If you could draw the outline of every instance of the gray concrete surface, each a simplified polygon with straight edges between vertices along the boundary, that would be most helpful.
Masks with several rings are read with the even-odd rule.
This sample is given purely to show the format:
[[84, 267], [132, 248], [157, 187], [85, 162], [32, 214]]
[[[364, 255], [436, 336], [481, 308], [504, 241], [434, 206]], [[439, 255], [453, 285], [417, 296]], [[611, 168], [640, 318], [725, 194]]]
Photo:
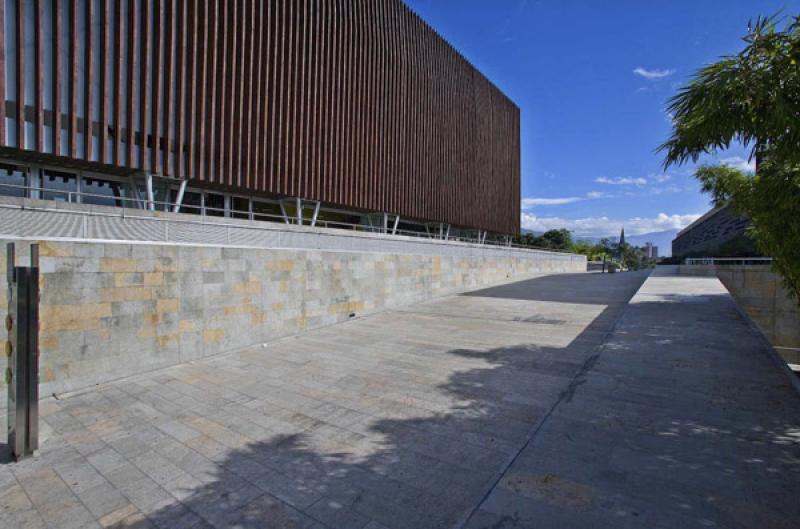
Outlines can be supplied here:
[[767, 265], [749, 265], [679, 265], [680, 275], [701, 276], [716, 276], [732, 296], [738, 305], [742, 308], [781, 355], [787, 363], [800, 367], [800, 307], [783, 284], [781, 277]]
[[609, 340], [588, 360], [566, 394], [470, 520], [469, 528], [686, 528], [703, 527], [767, 529], [800, 527], [800, 396], [763, 338], [742, 317], [725, 289], [716, 278], [678, 277], [674, 268], [657, 270], [630, 302]]
[[310, 332], [263, 347], [187, 363], [42, 403], [42, 450], [38, 458], [0, 466], [0, 527], [253, 528], [293, 527], [381, 529], [466, 527], [781, 527], [798, 518], [799, 402], [783, 375], [769, 361], [762, 342], [741, 318], [715, 278], [650, 278], [631, 306], [625, 306], [646, 275], [555, 274], [431, 301]]

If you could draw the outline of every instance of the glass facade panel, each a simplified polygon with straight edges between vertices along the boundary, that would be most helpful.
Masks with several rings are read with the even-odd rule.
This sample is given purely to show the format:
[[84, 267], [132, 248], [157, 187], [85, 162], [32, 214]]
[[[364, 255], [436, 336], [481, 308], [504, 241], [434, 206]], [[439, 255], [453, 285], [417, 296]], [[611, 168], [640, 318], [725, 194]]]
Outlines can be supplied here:
[[[200, 215], [202, 206], [202, 193], [191, 191], [185, 191], [183, 197], [179, 213], [183, 213], [196, 214]], [[169, 202], [176, 203], [177, 199], [178, 191], [177, 189], [172, 189]]]
[[231, 202], [231, 216], [235, 218], [245, 219], [249, 219], [249, 199], [242, 197], [232, 197]]
[[283, 222], [282, 215], [280, 208], [277, 204], [265, 202], [254, 201], [252, 205], [254, 217], [257, 220]]
[[81, 185], [81, 203], [107, 206], [128, 207], [136, 207], [135, 201], [131, 199], [131, 193], [128, 184], [90, 177], [83, 177]]
[[74, 197], [70, 197], [69, 192], [78, 192], [77, 185], [77, 176], [72, 173], [61, 172], [45, 169], [41, 171], [41, 186], [43, 189], [41, 199], [63, 201], [75, 201]]
[[205, 196], [205, 208], [207, 216], [218, 216], [220, 217], [224, 216], [225, 200], [222, 194], [207, 193]]
[[[27, 190], [23, 187], [27, 185], [27, 175], [24, 169], [16, 166], [0, 164], [0, 195], [20, 197], [27, 197]], [[24, 186], [22, 187], [14, 187], [16, 186]]]

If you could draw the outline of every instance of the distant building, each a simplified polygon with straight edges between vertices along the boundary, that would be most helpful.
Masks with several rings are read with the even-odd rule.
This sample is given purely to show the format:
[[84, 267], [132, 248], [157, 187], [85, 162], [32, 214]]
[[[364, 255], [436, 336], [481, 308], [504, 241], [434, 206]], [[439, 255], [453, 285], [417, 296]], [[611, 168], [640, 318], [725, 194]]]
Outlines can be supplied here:
[[672, 242], [672, 257], [697, 256], [715, 257], [722, 245], [744, 235], [745, 231], [750, 224], [750, 220], [737, 214], [728, 206], [711, 210], [679, 232]]
[[650, 242], [645, 243], [645, 254], [646, 258], [651, 259], [657, 259], [659, 255], [658, 254], [658, 247], [654, 245]]

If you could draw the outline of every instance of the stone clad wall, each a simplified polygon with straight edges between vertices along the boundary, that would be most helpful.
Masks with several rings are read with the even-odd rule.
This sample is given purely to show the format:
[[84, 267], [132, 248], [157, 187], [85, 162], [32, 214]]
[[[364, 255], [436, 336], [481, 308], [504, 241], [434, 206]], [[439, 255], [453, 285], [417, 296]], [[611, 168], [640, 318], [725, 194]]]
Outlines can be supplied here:
[[[42, 395], [78, 389], [102, 382], [263, 342], [345, 320], [353, 313], [358, 315], [543, 272], [584, 272], [585, 260], [550, 260], [541, 254], [526, 258], [473, 258], [345, 252], [82, 242], [41, 242], [41, 290], [40, 371]], [[0, 285], [0, 317], [4, 317], [7, 309], [6, 284]], [[19, 242], [19, 262], [27, 262], [26, 242]], [[5, 251], [0, 257], [0, 270], [5, 270]]]
[[778, 351], [789, 363], [800, 364], [800, 309], [796, 301], [792, 300], [781, 282], [780, 277], [767, 266], [749, 265], [745, 266], [731, 265], [680, 265], [680, 274], [688, 275], [716, 276]]

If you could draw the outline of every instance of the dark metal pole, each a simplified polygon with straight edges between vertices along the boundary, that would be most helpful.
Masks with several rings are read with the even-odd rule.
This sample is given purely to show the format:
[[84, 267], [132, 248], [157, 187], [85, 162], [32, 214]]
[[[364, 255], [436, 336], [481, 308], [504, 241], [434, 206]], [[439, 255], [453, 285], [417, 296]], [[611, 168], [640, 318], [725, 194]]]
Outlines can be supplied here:
[[8, 387], [8, 439], [9, 447], [14, 458], [19, 459], [32, 455], [38, 448], [38, 347], [39, 261], [38, 245], [31, 245], [31, 267], [16, 266], [14, 244], [10, 243], [7, 248], [7, 259], [8, 297], [9, 303], [6, 327], [8, 334], [5, 350], [8, 360], [8, 365], [5, 376]]

